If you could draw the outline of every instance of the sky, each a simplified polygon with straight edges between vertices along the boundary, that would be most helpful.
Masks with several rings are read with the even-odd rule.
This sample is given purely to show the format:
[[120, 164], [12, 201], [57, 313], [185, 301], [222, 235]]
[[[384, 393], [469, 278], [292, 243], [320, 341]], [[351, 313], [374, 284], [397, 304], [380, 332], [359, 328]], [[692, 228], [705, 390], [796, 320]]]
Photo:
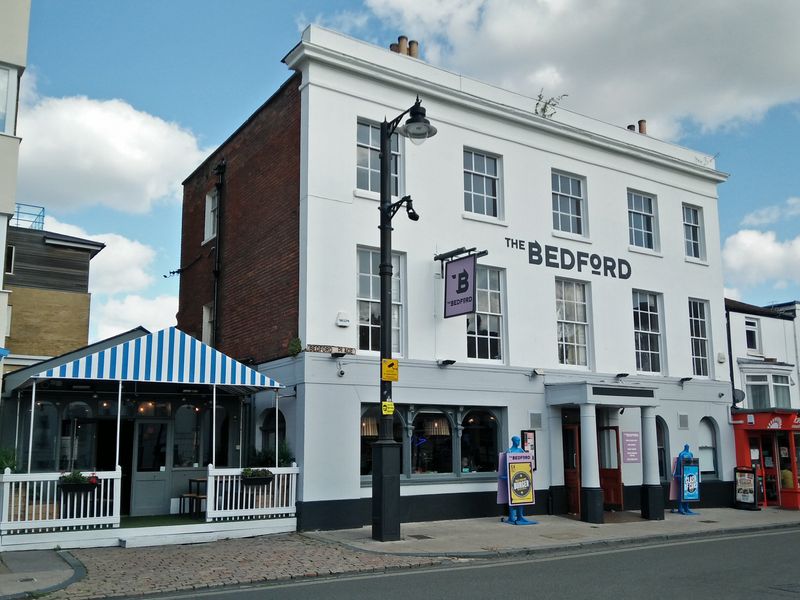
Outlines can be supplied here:
[[564, 96], [557, 110], [572, 111], [621, 126], [647, 118], [649, 135], [715, 155], [717, 168], [731, 175], [719, 188], [719, 215], [726, 296], [758, 305], [800, 299], [800, 47], [800, 3], [795, 0], [672, 0], [668, 2], [634, 0], [281, 0], [32, 0], [27, 69], [22, 81], [18, 128], [21, 144], [17, 202], [46, 207], [45, 229], [97, 240], [107, 245], [91, 262], [91, 342], [142, 325], [153, 331], [176, 323], [178, 277], [164, 277], [180, 266], [181, 182], [291, 75], [282, 60], [311, 22], [384, 47], [403, 33], [420, 42], [420, 58], [440, 67], [528, 95]]

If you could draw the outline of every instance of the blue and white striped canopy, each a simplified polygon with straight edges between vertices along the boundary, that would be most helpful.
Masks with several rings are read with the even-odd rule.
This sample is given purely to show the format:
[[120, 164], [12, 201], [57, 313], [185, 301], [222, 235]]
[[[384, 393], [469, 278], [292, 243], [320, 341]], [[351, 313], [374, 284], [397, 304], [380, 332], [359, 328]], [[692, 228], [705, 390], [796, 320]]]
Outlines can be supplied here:
[[56, 365], [31, 377], [39, 378], [81, 379], [192, 384], [211, 384], [268, 388], [281, 388], [281, 384], [199, 341], [174, 327], [170, 327], [79, 358]]

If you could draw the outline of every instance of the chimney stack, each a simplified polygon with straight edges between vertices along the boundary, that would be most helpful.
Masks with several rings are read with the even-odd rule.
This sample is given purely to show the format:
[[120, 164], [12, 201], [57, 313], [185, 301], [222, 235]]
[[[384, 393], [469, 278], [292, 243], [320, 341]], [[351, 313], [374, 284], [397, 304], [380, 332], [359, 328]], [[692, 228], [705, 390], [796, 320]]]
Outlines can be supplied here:
[[419, 50], [419, 43], [415, 40], [411, 40], [409, 42], [408, 55], [414, 58], [418, 58]]
[[627, 125], [627, 129], [630, 131], [636, 131], [636, 125], [632, 124], [628, 124], [630, 125]]
[[393, 52], [403, 55], [407, 55], [416, 58], [419, 56], [419, 45], [418, 41], [414, 40], [409, 41], [408, 37], [404, 35], [398, 36], [398, 42], [389, 44], [389, 49]]
[[398, 37], [398, 45], [399, 53], [404, 55], [408, 55], [408, 39], [406, 35], [402, 35]]
[[391, 43], [389, 47], [389, 48], [392, 52], [399, 53], [399, 47], [397, 43]]
[[639, 133], [642, 134], [646, 135], [647, 133], [646, 120], [641, 118], [638, 122]]

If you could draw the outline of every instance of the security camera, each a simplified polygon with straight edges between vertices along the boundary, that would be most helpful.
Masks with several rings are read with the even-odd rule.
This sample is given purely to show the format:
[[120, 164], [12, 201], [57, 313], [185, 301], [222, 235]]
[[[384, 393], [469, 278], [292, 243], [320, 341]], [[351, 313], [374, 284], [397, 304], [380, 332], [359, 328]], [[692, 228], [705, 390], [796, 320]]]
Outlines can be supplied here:
[[345, 374], [345, 373], [344, 369], [339, 369], [337, 373], [337, 374], [339, 377], [343, 377]]

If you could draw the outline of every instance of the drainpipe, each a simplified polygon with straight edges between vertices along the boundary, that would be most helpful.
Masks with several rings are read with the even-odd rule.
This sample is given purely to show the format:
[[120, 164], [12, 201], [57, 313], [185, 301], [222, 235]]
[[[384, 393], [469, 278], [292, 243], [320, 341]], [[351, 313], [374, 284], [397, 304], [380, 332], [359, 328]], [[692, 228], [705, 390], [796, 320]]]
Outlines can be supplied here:
[[217, 177], [217, 181], [215, 187], [217, 194], [216, 233], [215, 254], [213, 274], [214, 278], [214, 288], [212, 314], [213, 322], [213, 326], [211, 334], [211, 347], [217, 348], [217, 334], [219, 326], [218, 321], [218, 310], [221, 263], [221, 249], [223, 233], [222, 228], [223, 219], [224, 195], [226, 162], [223, 157], [213, 171]]
[[730, 310], [726, 307], [725, 311], [726, 321], [727, 347], [728, 354], [729, 370], [731, 389], [731, 408], [736, 408], [734, 400], [735, 381], [734, 378], [734, 368], [733, 364], [734, 360], [732, 350], [730, 316]]

